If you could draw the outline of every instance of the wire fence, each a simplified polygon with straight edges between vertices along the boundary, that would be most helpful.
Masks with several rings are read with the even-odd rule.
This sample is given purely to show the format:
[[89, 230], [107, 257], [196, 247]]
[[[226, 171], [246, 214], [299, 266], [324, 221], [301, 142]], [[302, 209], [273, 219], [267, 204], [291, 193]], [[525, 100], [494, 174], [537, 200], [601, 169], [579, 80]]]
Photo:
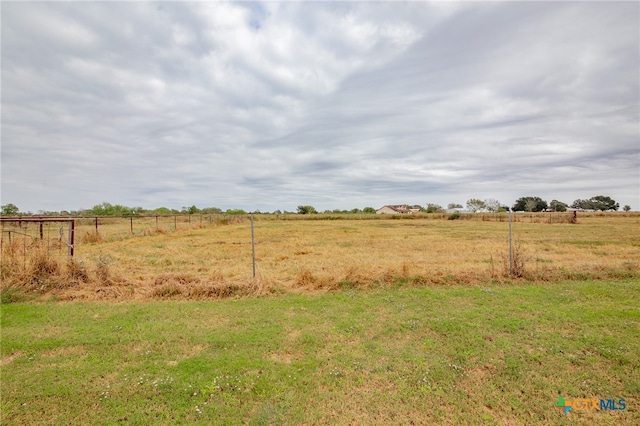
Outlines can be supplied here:
[[184, 230], [197, 229], [213, 226], [232, 224], [246, 221], [248, 217], [243, 215], [173, 215], [169, 216], [163, 215], [141, 215], [124, 217], [118, 216], [86, 217], [76, 218], [76, 235], [80, 243], [89, 243], [103, 241], [110, 241], [139, 236], [147, 236]]
[[14, 257], [24, 257], [31, 251], [36, 249], [44, 250], [52, 255], [59, 256], [73, 255], [73, 236], [72, 232], [74, 219], [64, 218], [55, 218], [37, 219], [31, 218], [9, 219], [3, 218], [0, 222], [1, 231], [0, 238], [0, 251], [3, 255], [3, 259], [7, 255]]
[[[7, 264], [26, 266], [29, 257], [36, 253], [43, 254], [47, 258], [57, 258], [72, 257], [77, 248], [89, 244], [114, 241], [218, 226], [245, 223], [255, 220], [262, 221], [372, 220], [385, 221], [425, 219], [432, 220], [451, 220], [495, 222], [509, 222], [509, 212], [488, 213], [442, 212], [440, 213], [424, 213], [409, 215], [368, 214], [273, 214], [238, 215], [220, 214], [108, 216], [78, 217], [47, 217], [29, 216], [0, 218], [1, 229], [0, 240], [1, 266], [6, 269]], [[603, 212], [548, 212], [532, 213], [518, 212], [511, 215], [513, 223], [551, 224], [576, 223], [581, 219], [612, 214]], [[617, 215], [635, 214], [618, 212]]]
[[[16, 288], [42, 293], [53, 289], [94, 292], [99, 295], [155, 294], [185, 291], [189, 285], [233, 286], [246, 285], [249, 294], [258, 281], [266, 288], [277, 283], [315, 288], [385, 282], [397, 278], [432, 283], [463, 282], [476, 283], [507, 276], [546, 280], [580, 277], [638, 276], [640, 272], [637, 257], [640, 213], [559, 212], [531, 213], [512, 213], [513, 235], [511, 239], [508, 213], [473, 214], [460, 212], [410, 215], [338, 214], [173, 215], [165, 216], [44, 218], [33, 217], [1, 218], [0, 256], [0, 288]], [[242, 276], [259, 280], [248, 284]]]

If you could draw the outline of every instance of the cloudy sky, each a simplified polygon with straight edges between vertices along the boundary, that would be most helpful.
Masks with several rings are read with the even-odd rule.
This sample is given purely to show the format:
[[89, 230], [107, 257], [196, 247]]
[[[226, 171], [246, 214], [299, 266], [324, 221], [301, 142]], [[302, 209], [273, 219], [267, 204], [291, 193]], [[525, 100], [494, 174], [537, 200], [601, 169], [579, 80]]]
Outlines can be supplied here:
[[1, 203], [14, 203], [23, 211], [80, 209], [107, 202], [147, 208], [195, 206], [267, 211], [296, 209], [299, 204], [314, 205], [318, 210], [378, 207], [387, 204], [465, 203], [469, 198], [495, 198], [510, 206], [522, 195], [567, 201], [604, 194], [640, 210], [640, 2], [315, 2], [197, 2], [1, 2], [1, 191]]

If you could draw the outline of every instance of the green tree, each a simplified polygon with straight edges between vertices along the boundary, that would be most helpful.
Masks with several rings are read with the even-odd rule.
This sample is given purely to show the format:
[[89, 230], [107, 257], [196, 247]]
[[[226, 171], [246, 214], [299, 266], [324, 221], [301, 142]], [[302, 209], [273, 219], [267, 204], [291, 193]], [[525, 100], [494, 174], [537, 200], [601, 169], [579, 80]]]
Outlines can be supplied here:
[[14, 216], [19, 214], [19, 208], [15, 205], [11, 203], [9, 203], [4, 205], [0, 206], [0, 215], [5, 216]]
[[90, 209], [85, 212], [90, 215], [101, 216], [127, 216], [140, 214], [145, 210], [140, 207], [133, 207], [133, 208], [117, 204], [113, 205], [107, 202], [102, 203], [94, 206]]
[[201, 211], [194, 205], [193, 205], [187, 209], [189, 215], [190, 213], [191, 215], [199, 213]]
[[317, 214], [317, 210], [312, 206], [308, 205], [301, 205], [297, 207], [297, 213], [300, 214]]
[[374, 214], [376, 213], [376, 209], [372, 207], [367, 207], [363, 208], [362, 212], [368, 214]]
[[241, 209], [227, 209], [225, 213], [229, 215], [246, 215], [246, 211], [245, 211]]
[[206, 214], [220, 214], [224, 212], [219, 208], [215, 207], [207, 207], [202, 209], [201, 208], [201, 213]]
[[596, 196], [589, 199], [578, 199], [573, 202], [571, 206], [573, 208], [585, 210], [600, 210], [604, 211], [611, 210], [617, 211], [619, 208], [619, 204], [609, 197], [600, 195], [601, 196]]
[[463, 205], [458, 203], [449, 203], [447, 207], [449, 210], [456, 209], [462, 209], [463, 207]]
[[476, 212], [485, 208], [486, 208], [486, 204], [483, 200], [477, 199], [469, 199], [466, 204], [468, 210], [475, 213]]
[[568, 206], [567, 204], [560, 201], [553, 199], [549, 204], [549, 209], [556, 212], [564, 212], [566, 211]]
[[625, 212], [629, 212], [631, 209], [632, 208], [628, 205], [625, 205], [623, 208], [623, 209]]
[[620, 207], [618, 203], [610, 197], [608, 196], [599, 195], [591, 198], [591, 200], [595, 208], [595, 209], [605, 211], [612, 210], [617, 211]]
[[426, 209], [424, 210], [428, 213], [439, 213], [444, 212], [444, 209], [440, 205], [433, 203], [428, 203]]
[[486, 210], [490, 212], [496, 212], [500, 210], [501, 205], [499, 201], [495, 199], [485, 199], [484, 201]]
[[151, 212], [153, 213], [161, 215], [167, 215], [173, 212], [168, 208], [164, 207], [160, 207], [155, 209]]
[[539, 197], [520, 197], [512, 207], [512, 211], [517, 211], [538, 212], [546, 210], [548, 206], [546, 201], [545, 201]]

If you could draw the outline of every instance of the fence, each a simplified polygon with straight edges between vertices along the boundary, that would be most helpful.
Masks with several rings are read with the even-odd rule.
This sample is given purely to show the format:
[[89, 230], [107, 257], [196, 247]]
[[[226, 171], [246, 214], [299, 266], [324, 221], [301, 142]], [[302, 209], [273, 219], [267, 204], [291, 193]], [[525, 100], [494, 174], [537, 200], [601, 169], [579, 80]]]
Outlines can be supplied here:
[[54, 258], [73, 257], [75, 244], [75, 220], [67, 218], [43, 218], [21, 217], [19, 218], [0, 218], [0, 279], [4, 280], [7, 276], [24, 276], [34, 268], [34, 264], [40, 263], [36, 268], [43, 269], [45, 273], [59, 263]]
[[89, 243], [103, 241], [110, 241], [137, 236], [147, 236], [160, 233], [165, 233], [183, 230], [204, 228], [210, 226], [243, 222], [247, 220], [247, 216], [217, 215], [140, 215], [136, 216], [114, 216], [80, 217], [75, 218], [77, 239], [82, 243]]
[[248, 220], [248, 216], [218, 214], [220, 215], [170, 215], [107, 216], [85, 217], [48, 217], [36, 216], [4, 217], [0, 218], [1, 233], [0, 238], [0, 252], [2, 256], [0, 267], [10, 263], [25, 263], [31, 252], [43, 252], [46, 256], [73, 257], [77, 245], [105, 241], [114, 241], [139, 236], [145, 236], [182, 230], [203, 228], [209, 226], [238, 223]]
[[[640, 213], [577, 212], [577, 225], [570, 225], [575, 213], [547, 213], [513, 213], [513, 238], [508, 238], [508, 213], [483, 214], [461, 213], [455, 222], [446, 214], [388, 215], [341, 214], [285, 215], [255, 214], [256, 234], [250, 216], [220, 215], [53, 218], [2, 218], [2, 279], [7, 288], [28, 286], [29, 291], [47, 291], [52, 285], [80, 287], [79, 282], [95, 284], [93, 291], [124, 293], [139, 285], [148, 286], [143, 292], [184, 290], [185, 283], [238, 285], [248, 276], [261, 278], [263, 284], [283, 283], [316, 287], [381, 282], [396, 277], [424, 282], [483, 282], [501, 277], [503, 272], [532, 279], [569, 279], [573, 277], [620, 276], [638, 276], [637, 250]], [[134, 281], [127, 281], [132, 271], [136, 271]], [[99, 242], [118, 242], [114, 244], [95, 244]], [[197, 229], [211, 227], [205, 233]], [[176, 232], [175, 237], [161, 235]], [[120, 244], [124, 238], [133, 241]], [[67, 257], [75, 251], [76, 258]]]
[[1, 233], [0, 240], [0, 252], [4, 252], [5, 249], [15, 251], [21, 248], [23, 252], [29, 247], [36, 245], [42, 247], [50, 247], [61, 251], [66, 248], [66, 254], [73, 257], [74, 251], [74, 241], [75, 233], [74, 231], [75, 219], [69, 218], [43, 218], [21, 217], [19, 218], [0, 218]]

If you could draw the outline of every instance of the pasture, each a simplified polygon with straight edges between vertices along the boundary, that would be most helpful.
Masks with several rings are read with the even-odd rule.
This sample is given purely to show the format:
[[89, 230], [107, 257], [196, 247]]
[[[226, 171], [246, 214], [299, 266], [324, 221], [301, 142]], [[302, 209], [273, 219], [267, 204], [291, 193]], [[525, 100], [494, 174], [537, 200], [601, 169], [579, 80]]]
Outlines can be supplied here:
[[[0, 367], [2, 424], [637, 424], [640, 420], [640, 266], [640, 215], [608, 214], [581, 217], [577, 224], [555, 222], [544, 215], [520, 217], [513, 225], [514, 254], [518, 267], [515, 275], [508, 275], [507, 223], [500, 217], [451, 220], [422, 217], [410, 219], [292, 218], [257, 217], [254, 223], [257, 277], [252, 276], [251, 229], [247, 218], [208, 224], [188, 223], [174, 231], [149, 227], [127, 234], [127, 222], [106, 223], [95, 236], [90, 221], [77, 227], [76, 254], [71, 262], [62, 254], [35, 246], [28, 257], [20, 257], [14, 247], [3, 245]], [[554, 407], [559, 398], [625, 399], [626, 410], [572, 410], [566, 414]]]
[[10, 251], [11, 246], [4, 244], [2, 265], [3, 289], [15, 298], [53, 298], [57, 300], [90, 299], [122, 300], [131, 299], [185, 298], [189, 299], [357, 288], [368, 288], [400, 282], [421, 286], [436, 285], [503, 283], [514, 279], [538, 282], [578, 279], [612, 279], [638, 277], [640, 273], [640, 215], [619, 213], [579, 217], [578, 224], [554, 223], [549, 215], [514, 215], [518, 221], [513, 224], [515, 277], [508, 275], [508, 227], [505, 216], [474, 216], [474, 220], [432, 219], [433, 215], [410, 219], [379, 218], [356, 220], [338, 216], [324, 219], [295, 215], [279, 219], [257, 216], [255, 224], [256, 279], [253, 278], [251, 234], [249, 218], [234, 218], [207, 224], [196, 221], [179, 225], [177, 232], [155, 227], [151, 218], [147, 224], [136, 224], [135, 233], [130, 235], [128, 219], [102, 224], [96, 235], [91, 219], [79, 223], [76, 232], [75, 255], [71, 263], [66, 260], [66, 248], [44, 252], [37, 247], [25, 258]]

